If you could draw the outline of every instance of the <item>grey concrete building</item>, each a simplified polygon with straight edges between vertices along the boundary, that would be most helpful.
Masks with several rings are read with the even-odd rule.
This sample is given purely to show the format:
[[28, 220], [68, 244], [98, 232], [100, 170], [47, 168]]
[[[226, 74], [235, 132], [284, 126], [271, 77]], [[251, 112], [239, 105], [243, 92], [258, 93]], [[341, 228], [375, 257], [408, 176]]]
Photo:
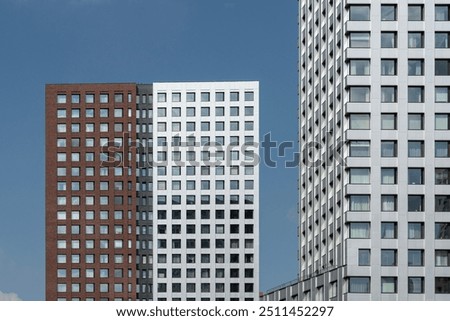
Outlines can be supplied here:
[[301, 148], [299, 226], [299, 279], [265, 294], [264, 299], [275, 300], [450, 300], [450, 294], [450, 20], [450, 2], [442, 0], [300, 0], [299, 5], [299, 138]]

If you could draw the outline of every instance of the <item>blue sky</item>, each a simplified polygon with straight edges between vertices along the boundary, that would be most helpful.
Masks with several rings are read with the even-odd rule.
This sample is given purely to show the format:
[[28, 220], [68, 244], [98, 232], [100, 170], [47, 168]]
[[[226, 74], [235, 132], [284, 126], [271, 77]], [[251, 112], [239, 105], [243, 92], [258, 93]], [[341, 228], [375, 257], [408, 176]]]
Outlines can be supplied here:
[[[261, 137], [269, 132], [276, 141], [297, 141], [297, 0], [0, 0], [0, 145], [1, 149], [0, 168], [0, 293], [17, 293], [23, 300], [43, 300], [45, 296], [44, 187], [44, 87], [46, 83], [97, 82], [209, 81], [222, 80], [260, 80]], [[297, 201], [297, 169], [284, 167], [282, 161], [293, 158], [291, 149], [286, 156], [278, 158], [279, 163], [276, 168], [261, 167], [261, 250], [261, 291], [297, 277], [296, 205]]]

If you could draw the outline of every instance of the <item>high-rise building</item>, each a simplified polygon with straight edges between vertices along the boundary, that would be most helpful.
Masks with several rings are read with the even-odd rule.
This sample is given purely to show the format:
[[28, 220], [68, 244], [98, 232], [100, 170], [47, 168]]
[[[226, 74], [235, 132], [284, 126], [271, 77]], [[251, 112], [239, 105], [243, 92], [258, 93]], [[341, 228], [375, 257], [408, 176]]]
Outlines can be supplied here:
[[299, 131], [301, 148], [299, 226], [299, 279], [287, 286], [269, 292], [264, 299], [309, 300], [450, 300], [450, 292], [450, 50], [450, 2], [442, 0], [300, 0], [299, 6]]
[[259, 294], [259, 181], [257, 149], [259, 126], [259, 82], [180, 82], [144, 84], [127, 83], [115, 84], [58, 84], [46, 85], [46, 300], [256, 300]]

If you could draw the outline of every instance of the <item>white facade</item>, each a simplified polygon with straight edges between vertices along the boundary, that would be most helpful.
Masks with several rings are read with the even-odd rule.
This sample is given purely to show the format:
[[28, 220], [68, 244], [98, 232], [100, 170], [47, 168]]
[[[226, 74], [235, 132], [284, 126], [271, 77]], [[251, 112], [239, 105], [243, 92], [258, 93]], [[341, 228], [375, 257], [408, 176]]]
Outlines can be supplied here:
[[450, 78], [450, 2], [441, 0], [373, 0], [322, 1], [316, 0], [301, 0], [299, 4], [299, 48], [300, 142], [302, 153], [300, 168], [299, 281], [284, 288], [272, 291], [266, 297], [270, 299], [305, 300], [450, 300], [450, 152], [449, 148]]
[[153, 83], [153, 217], [154, 250], [153, 287], [153, 300], [257, 300], [259, 295], [259, 172], [257, 152], [259, 137], [259, 82], [192, 82], [188, 83]]

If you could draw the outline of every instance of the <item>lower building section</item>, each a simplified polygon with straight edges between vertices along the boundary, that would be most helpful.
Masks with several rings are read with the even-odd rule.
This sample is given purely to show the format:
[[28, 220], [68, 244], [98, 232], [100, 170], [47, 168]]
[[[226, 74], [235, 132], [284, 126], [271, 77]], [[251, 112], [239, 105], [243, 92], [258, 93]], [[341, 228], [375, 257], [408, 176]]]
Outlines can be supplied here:
[[345, 267], [338, 267], [340, 268], [331, 269], [323, 273], [318, 274], [306, 279], [302, 280], [297, 279], [268, 291], [262, 295], [260, 299], [266, 301], [338, 301], [345, 300]]

